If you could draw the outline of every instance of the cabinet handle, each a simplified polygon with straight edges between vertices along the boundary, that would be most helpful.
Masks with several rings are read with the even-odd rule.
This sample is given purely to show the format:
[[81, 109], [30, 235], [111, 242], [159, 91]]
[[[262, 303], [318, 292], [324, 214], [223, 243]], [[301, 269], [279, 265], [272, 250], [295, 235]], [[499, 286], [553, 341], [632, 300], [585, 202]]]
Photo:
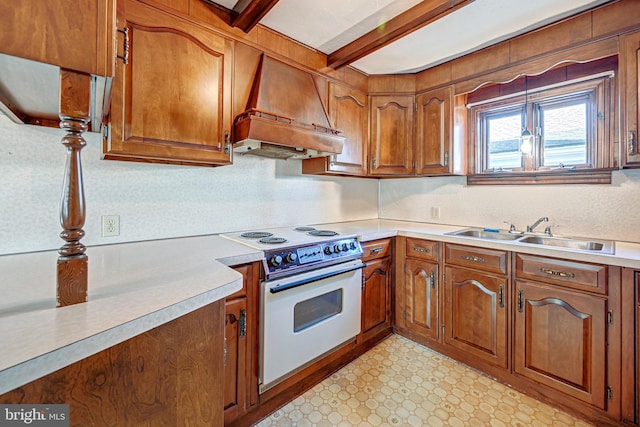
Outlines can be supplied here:
[[435, 269], [433, 270], [432, 271], [430, 276], [431, 284], [431, 288], [434, 289], [436, 288], [436, 273]]
[[444, 167], [448, 167], [449, 165], [449, 151], [445, 151], [444, 156]]
[[522, 290], [518, 290], [517, 305], [518, 312], [522, 313], [523, 311], [523, 292]]
[[411, 250], [416, 252], [425, 253], [429, 254], [431, 252], [430, 249], [426, 248], [413, 246], [412, 248], [411, 246]]
[[573, 278], [575, 277], [575, 274], [570, 272], [566, 272], [557, 270], [549, 269], [541, 266], [540, 270], [541, 272], [549, 275], [562, 277]]
[[638, 153], [636, 134], [636, 131], [633, 130], [628, 132], [628, 155], [637, 155]]
[[224, 154], [229, 154], [230, 152], [230, 134], [228, 130], [226, 130], [224, 134]]
[[504, 287], [505, 286], [501, 285], [499, 287], [499, 306], [502, 308], [504, 308]]
[[129, 29], [130, 28], [126, 27], [123, 29], [117, 29], [118, 32], [123, 34], [124, 36], [123, 49], [123, 55], [117, 55], [117, 59], [121, 59], [125, 65], [127, 65], [129, 60], [129, 49], [130, 45], [129, 36]]
[[375, 254], [379, 253], [383, 251], [383, 247], [376, 247], [378, 248], [373, 248], [370, 250], [370, 254]]
[[465, 260], [476, 262], [484, 263], [485, 261], [485, 259], [481, 257], [474, 256], [468, 255], [461, 255], [461, 258]]
[[246, 336], [247, 323], [246, 318], [246, 308], [245, 310], [244, 308], [240, 310], [239, 329], [239, 336], [242, 337]]

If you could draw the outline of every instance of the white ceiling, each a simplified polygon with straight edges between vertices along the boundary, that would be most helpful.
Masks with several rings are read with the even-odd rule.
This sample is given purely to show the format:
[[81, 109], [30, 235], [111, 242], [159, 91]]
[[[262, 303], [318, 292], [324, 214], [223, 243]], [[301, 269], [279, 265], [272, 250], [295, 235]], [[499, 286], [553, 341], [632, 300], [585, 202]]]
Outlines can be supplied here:
[[[469, 4], [354, 62], [352, 66], [368, 74], [383, 74], [416, 72], [525, 32], [604, 3], [611, 0], [475, 0]], [[260, 23], [306, 45], [328, 54], [353, 41], [419, 3], [419, 0], [279, 0], [271, 10], [261, 19]], [[233, 8], [236, 0], [212, 0], [228, 8]]]

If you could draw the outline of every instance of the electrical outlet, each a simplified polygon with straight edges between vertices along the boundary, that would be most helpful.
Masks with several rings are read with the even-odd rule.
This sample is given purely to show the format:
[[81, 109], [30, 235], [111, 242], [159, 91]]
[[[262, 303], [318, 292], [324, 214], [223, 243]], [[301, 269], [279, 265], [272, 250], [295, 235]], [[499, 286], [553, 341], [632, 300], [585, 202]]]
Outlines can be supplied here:
[[432, 207], [431, 210], [431, 215], [432, 219], [440, 219], [440, 207]]
[[118, 236], [120, 233], [119, 215], [102, 215], [102, 237], [109, 237]]

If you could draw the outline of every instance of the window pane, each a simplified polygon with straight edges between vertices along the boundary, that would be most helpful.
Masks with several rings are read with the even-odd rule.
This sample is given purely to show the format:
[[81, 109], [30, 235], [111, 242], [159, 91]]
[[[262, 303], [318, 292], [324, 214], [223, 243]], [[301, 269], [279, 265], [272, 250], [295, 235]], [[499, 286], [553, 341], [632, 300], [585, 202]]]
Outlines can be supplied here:
[[491, 117], [487, 118], [487, 169], [508, 169], [521, 167], [520, 139], [522, 121], [521, 116], [518, 112], [517, 114], [506, 115]]
[[547, 166], [570, 165], [583, 165], [587, 163], [587, 103], [583, 103], [550, 108], [542, 108], [544, 144], [544, 152], [543, 165]]

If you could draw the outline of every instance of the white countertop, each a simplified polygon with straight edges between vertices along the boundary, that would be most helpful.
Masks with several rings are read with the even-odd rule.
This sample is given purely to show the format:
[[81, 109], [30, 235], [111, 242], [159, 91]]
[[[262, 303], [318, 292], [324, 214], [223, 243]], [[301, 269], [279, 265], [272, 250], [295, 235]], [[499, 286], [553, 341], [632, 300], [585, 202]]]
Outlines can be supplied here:
[[216, 236], [184, 238], [89, 247], [88, 299], [86, 303], [56, 308], [56, 251], [0, 256], [0, 276], [2, 280], [2, 297], [0, 301], [0, 394], [75, 362], [234, 293], [242, 287], [242, 275], [226, 265], [237, 265], [261, 259], [261, 252]]
[[[260, 260], [264, 254], [260, 251], [215, 235], [89, 247], [86, 252], [89, 258], [88, 302], [56, 309], [56, 251], [0, 256], [0, 274], [3, 294], [0, 300], [0, 394], [82, 359], [236, 292], [242, 285], [242, 276], [229, 267]], [[392, 220], [373, 219], [358, 221], [314, 225], [346, 234], [356, 234], [363, 242], [400, 235], [482, 247], [564, 258], [640, 269], [640, 243], [615, 242], [615, 254], [596, 254], [508, 242], [445, 235], [466, 227]]]

